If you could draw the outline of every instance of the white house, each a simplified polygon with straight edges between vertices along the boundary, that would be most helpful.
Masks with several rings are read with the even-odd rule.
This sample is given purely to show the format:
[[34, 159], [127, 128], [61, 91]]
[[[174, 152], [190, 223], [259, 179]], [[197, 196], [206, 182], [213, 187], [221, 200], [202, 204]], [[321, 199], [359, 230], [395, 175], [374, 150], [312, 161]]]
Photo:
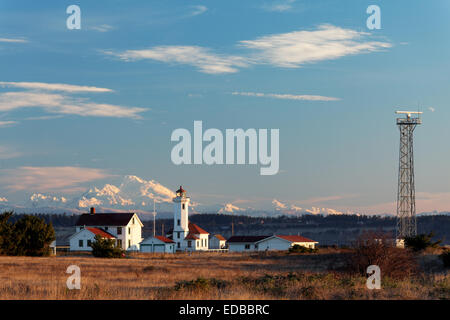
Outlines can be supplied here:
[[260, 240], [255, 243], [255, 250], [261, 251], [270, 250], [287, 250], [294, 245], [298, 245], [309, 248], [314, 249], [316, 244], [319, 242], [297, 235], [274, 235]]
[[89, 227], [85, 227], [70, 237], [69, 242], [70, 240], [70, 251], [92, 251], [91, 244], [95, 239], [95, 235], [99, 235], [103, 238], [112, 239], [117, 239], [113, 235], [99, 228]]
[[226, 242], [228, 246], [229, 252], [240, 252], [253, 251], [258, 250], [257, 242], [264, 239], [270, 237], [268, 236], [232, 236]]
[[210, 236], [209, 244], [209, 248], [212, 249], [224, 249], [226, 246], [226, 240], [223, 236], [219, 234], [216, 234], [211, 237]]
[[[143, 224], [135, 213], [95, 213], [95, 208], [91, 208], [90, 214], [81, 214], [76, 224], [76, 232], [70, 239], [70, 251], [86, 250], [92, 250], [88, 245], [88, 240], [93, 241], [96, 232], [105, 232], [101, 235], [107, 237], [106, 234], [113, 237], [115, 239], [118, 246], [125, 250], [135, 251], [139, 250], [139, 243], [143, 240], [141, 236]], [[92, 228], [85, 232], [80, 232], [87, 228]]]
[[315, 245], [319, 243], [312, 240], [301, 236], [289, 235], [274, 235], [270, 236], [233, 236], [227, 240], [227, 244], [230, 252], [262, 251], [271, 250], [288, 250], [292, 246], [297, 244], [306, 247], [311, 248], [315, 248]]
[[175, 250], [175, 242], [172, 240], [164, 236], [156, 236], [145, 239], [143, 242], [140, 243], [140, 252], [162, 253], [173, 253]]

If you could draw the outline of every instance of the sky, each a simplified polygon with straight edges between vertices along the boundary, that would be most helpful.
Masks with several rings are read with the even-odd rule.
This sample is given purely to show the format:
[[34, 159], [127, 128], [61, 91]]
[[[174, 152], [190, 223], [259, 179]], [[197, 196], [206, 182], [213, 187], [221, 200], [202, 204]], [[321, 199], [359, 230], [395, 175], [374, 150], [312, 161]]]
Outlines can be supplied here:
[[[399, 131], [395, 124], [395, 109], [421, 110], [423, 122], [415, 131], [415, 156], [417, 211], [450, 211], [449, 137], [450, 97], [450, 39], [450, 2], [446, 0], [427, 1], [233, 1], [10, 1], [0, 0], [0, 201], [20, 202], [36, 192], [68, 196], [74, 195], [93, 185], [101, 185], [125, 175], [135, 175], [147, 180], [154, 180], [174, 191], [182, 184], [193, 199], [201, 203], [263, 209], [277, 201], [282, 205], [331, 208], [343, 211], [370, 213], [394, 213], [397, 187]], [[195, 120], [202, 121], [204, 129], [279, 129], [279, 172], [274, 175], [260, 175], [260, 165], [174, 165], [170, 155], [175, 143], [170, 140], [173, 130], [184, 128], [192, 132]], [[368, 29], [366, 8], [377, 3], [381, 13], [381, 29]], [[66, 8], [75, 4], [81, 9], [81, 29], [68, 29]]]

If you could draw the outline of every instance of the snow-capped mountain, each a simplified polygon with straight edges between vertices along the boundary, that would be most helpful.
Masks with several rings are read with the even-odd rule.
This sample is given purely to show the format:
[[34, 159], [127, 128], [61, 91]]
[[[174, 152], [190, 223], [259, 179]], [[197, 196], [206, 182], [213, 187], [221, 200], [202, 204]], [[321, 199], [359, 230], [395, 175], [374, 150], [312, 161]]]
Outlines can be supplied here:
[[[173, 191], [154, 180], [146, 180], [133, 175], [124, 176], [115, 184], [109, 183], [99, 186], [90, 187], [83, 193], [70, 198], [58, 195], [34, 193], [22, 204], [10, 203], [6, 197], [0, 197], [0, 211], [13, 210], [19, 213], [86, 213], [90, 207], [96, 207], [98, 212], [136, 212], [145, 215], [153, 211], [153, 200], [156, 204], [156, 208], [159, 217], [171, 217], [172, 211], [172, 198], [176, 195]], [[327, 215], [358, 214], [354, 212], [343, 212], [335, 209], [322, 207], [311, 207], [305, 208], [273, 199], [271, 204], [262, 209], [257, 209], [250, 207], [244, 207], [239, 204], [232, 203], [199, 205], [195, 201], [191, 203], [191, 213], [210, 213], [233, 214], [255, 216], [274, 216], [289, 215], [293, 216], [312, 215]], [[435, 212], [419, 214], [421, 215], [446, 214]]]

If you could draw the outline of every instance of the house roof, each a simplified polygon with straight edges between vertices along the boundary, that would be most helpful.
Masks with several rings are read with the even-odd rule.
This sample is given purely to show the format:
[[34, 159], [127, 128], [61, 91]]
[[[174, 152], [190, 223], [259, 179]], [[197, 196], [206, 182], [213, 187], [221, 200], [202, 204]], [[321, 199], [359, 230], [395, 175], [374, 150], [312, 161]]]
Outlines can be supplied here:
[[219, 234], [216, 234], [213, 236], [220, 240], [223, 241], [221, 240], [226, 240], [223, 236]]
[[189, 233], [198, 234], [209, 234], [208, 232], [201, 228], [197, 225], [193, 223], [189, 223], [188, 227], [189, 229]]
[[259, 241], [269, 237], [271, 236], [231, 236], [227, 241], [227, 242], [236, 243], [246, 243], [250, 242], [251, 243]]
[[317, 242], [315, 241], [310, 239], [302, 236], [296, 235], [275, 235], [276, 237], [287, 240], [291, 242]]
[[174, 243], [174, 241], [164, 236], [155, 236], [155, 238], [163, 242], [168, 243]]
[[81, 214], [75, 226], [126, 226], [135, 214], [133, 213], [96, 213], [94, 214]]
[[192, 240], [196, 240], [200, 238], [195, 235], [196, 234], [189, 233], [188, 234], [185, 238], [185, 239]]
[[87, 230], [96, 235], [99, 235], [104, 238], [114, 239], [115, 237], [111, 234], [99, 228], [87, 227], [86, 228]]

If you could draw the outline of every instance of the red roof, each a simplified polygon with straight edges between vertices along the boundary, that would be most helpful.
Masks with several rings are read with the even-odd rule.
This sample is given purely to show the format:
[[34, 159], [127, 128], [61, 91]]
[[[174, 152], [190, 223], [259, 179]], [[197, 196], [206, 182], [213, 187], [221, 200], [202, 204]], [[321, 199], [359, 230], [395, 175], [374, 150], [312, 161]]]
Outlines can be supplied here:
[[184, 238], [187, 239], [191, 240], [195, 240], [199, 239], [197, 236], [191, 233], [187, 233], [189, 234]]
[[155, 236], [155, 238], [163, 242], [168, 243], [173, 243], [175, 242], [170, 239], [164, 236]]
[[217, 234], [213, 236], [220, 240], [226, 240], [222, 235], [218, 234]]
[[189, 229], [189, 233], [198, 234], [209, 234], [208, 232], [201, 228], [197, 225], [192, 223], [189, 223], [188, 227]]
[[86, 228], [86, 229], [96, 235], [99, 235], [104, 238], [114, 239], [115, 237], [111, 234], [99, 228], [87, 227]]
[[277, 235], [275, 236], [286, 240], [287, 240], [291, 242], [317, 242], [315, 241], [302, 236], [296, 235]]

